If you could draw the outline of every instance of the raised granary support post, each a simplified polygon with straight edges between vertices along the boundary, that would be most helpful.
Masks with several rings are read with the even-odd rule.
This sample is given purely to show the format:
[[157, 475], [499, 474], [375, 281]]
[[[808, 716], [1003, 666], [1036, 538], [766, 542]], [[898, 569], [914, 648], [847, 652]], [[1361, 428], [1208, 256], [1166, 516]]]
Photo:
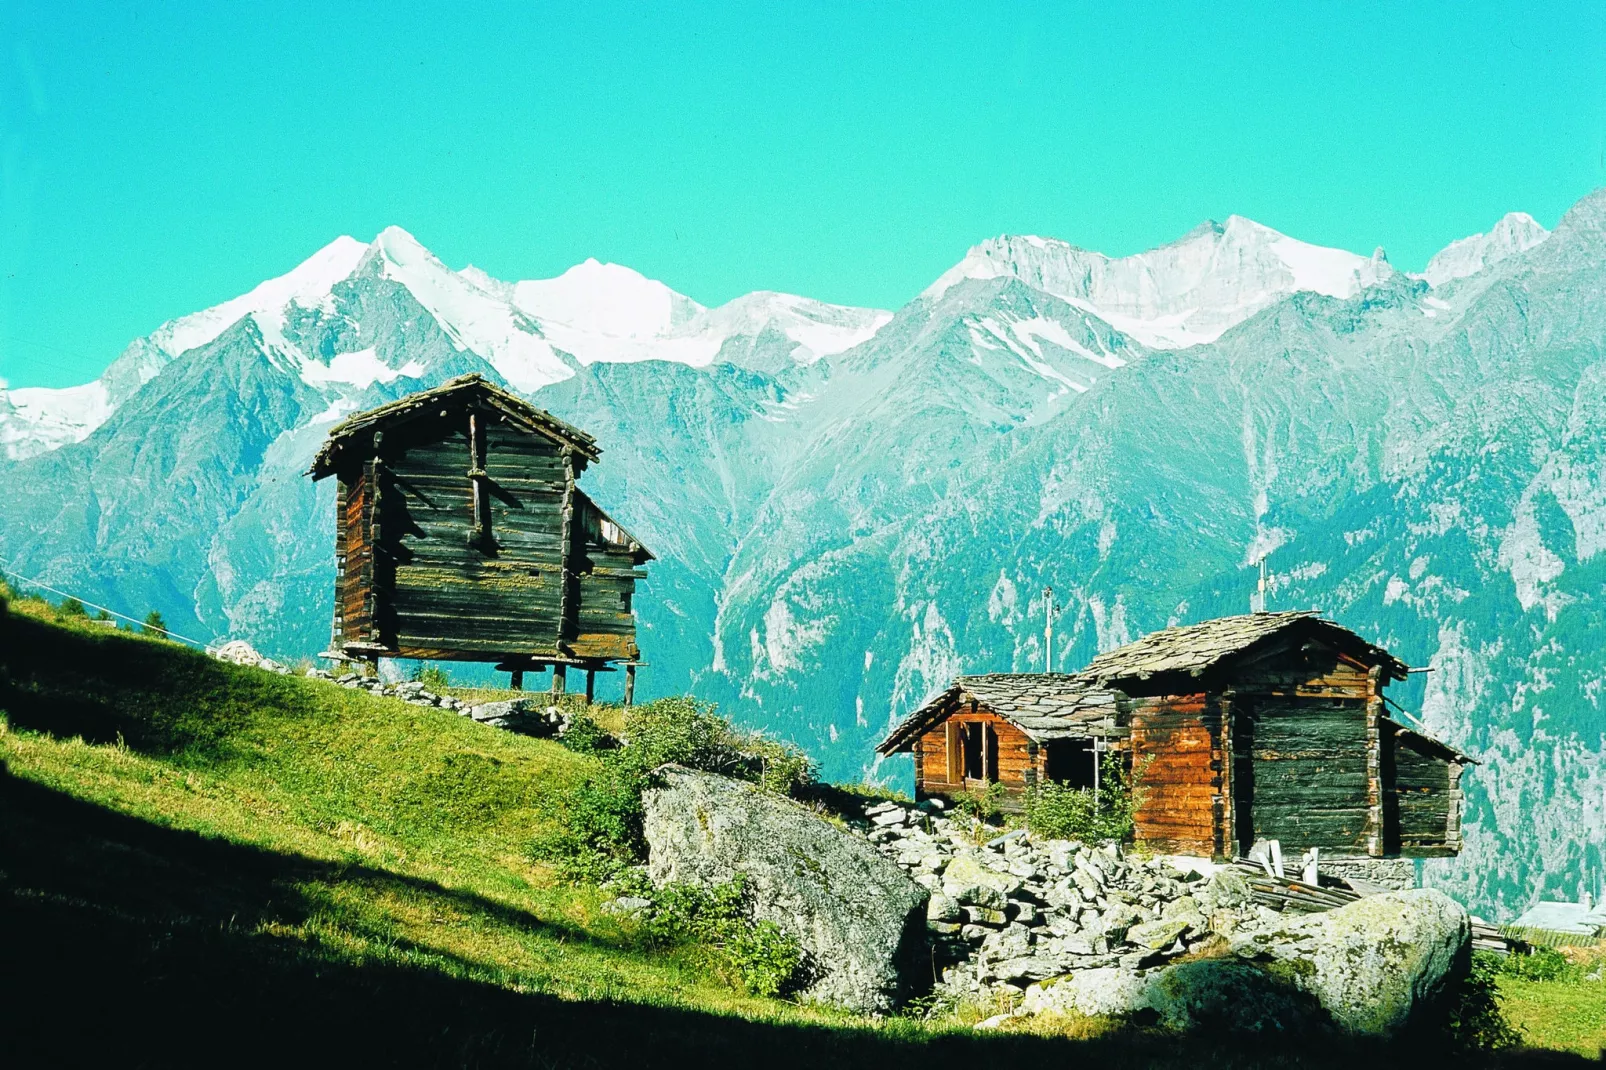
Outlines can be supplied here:
[[522, 691], [524, 682], [524, 672], [522, 668], [511, 670], [510, 679], [510, 689], [516, 691]]
[[636, 666], [628, 663], [625, 668], [624, 703], [627, 707], [633, 705], [635, 684]]
[[594, 703], [595, 683], [596, 671], [594, 667], [590, 667], [586, 669], [585, 689], [585, 701], [588, 706]]
[[553, 667], [553, 677], [551, 687], [551, 693], [554, 703], [566, 692], [566, 676], [567, 664], [558, 661]]

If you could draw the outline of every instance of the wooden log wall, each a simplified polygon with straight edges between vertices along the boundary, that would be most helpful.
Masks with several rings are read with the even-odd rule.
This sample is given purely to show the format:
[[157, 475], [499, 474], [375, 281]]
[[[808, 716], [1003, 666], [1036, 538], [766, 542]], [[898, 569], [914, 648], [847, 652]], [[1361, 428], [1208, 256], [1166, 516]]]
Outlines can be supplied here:
[[1133, 705], [1129, 743], [1140, 801], [1133, 820], [1135, 840], [1158, 851], [1210, 856], [1218, 852], [1224, 758], [1219, 708], [1205, 693], [1146, 699]]
[[401, 648], [448, 648], [492, 654], [526, 650], [554, 650], [558, 630], [561, 556], [558, 534], [563, 472], [555, 444], [493, 423], [485, 429], [488, 531], [482, 540], [475, 533], [474, 485], [467, 475], [470, 457], [466, 420], [455, 420], [441, 439], [409, 442], [404, 454], [390, 456], [391, 490], [386, 521], [397, 530], [391, 541], [397, 561], [394, 588], [395, 633], [387, 638]]
[[368, 593], [372, 578], [372, 546], [370, 535], [371, 517], [368, 472], [366, 468], [354, 472], [350, 480], [342, 482], [343, 495], [337, 512], [337, 526], [340, 537], [337, 567], [339, 578], [337, 625], [339, 643], [363, 643], [369, 640], [372, 621]]
[[1240, 698], [1233, 732], [1240, 759], [1240, 777], [1235, 785], [1240, 819], [1247, 811], [1253, 837], [1280, 840], [1286, 853], [1312, 847], [1353, 852], [1367, 850], [1371, 811], [1368, 787], [1371, 750], [1367, 733], [1366, 702], [1348, 699], [1261, 698], [1249, 701]]
[[1439, 756], [1417, 748], [1409, 738], [1391, 734], [1394, 800], [1397, 813], [1397, 830], [1396, 849], [1405, 854], [1417, 854], [1450, 846], [1452, 819], [1460, 817], [1451, 792], [1456, 790], [1460, 766]]
[[581, 496], [575, 524], [580, 533], [575, 561], [578, 609], [575, 614], [571, 647], [577, 657], [633, 659], [640, 656], [635, 636], [634, 599], [636, 581], [647, 574], [637, 568], [630, 551], [605, 537], [601, 515], [594, 505]]

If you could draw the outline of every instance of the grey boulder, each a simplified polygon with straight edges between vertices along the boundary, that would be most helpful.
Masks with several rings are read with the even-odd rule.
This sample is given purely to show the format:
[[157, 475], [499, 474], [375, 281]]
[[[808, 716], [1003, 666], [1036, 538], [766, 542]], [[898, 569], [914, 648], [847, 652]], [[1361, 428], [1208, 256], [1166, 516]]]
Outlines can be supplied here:
[[722, 883], [745, 875], [755, 918], [772, 922], [795, 938], [807, 954], [812, 976], [801, 996], [866, 1013], [889, 1011], [909, 994], [925, 963], [929, 971], [926, 926], [927, 891], [862, 839], [827, 822], [795, 802], [738, 781], [673, 765], [656, 772], [653, 784], [643, 794], [645, 836], [649, 846], [649, 874], [654, 883]]
[[1470, 922], [1466, 911], [1442, 892], [1430, 889], [1417, 889], [1371, 896], [1333, 911], [1294, 918], [1274, 928], [1233, 939], [1231, 949], [1239, 959], [1258, 962], [1302, 990], [1314, 995], [1334, 1020], [1347, 1032], [1386, 1036], [1395, 1033], [1417, 1013], [1432, 1006], [1443, 994], [1446, 985], [1465, 965], [1470, 952]]

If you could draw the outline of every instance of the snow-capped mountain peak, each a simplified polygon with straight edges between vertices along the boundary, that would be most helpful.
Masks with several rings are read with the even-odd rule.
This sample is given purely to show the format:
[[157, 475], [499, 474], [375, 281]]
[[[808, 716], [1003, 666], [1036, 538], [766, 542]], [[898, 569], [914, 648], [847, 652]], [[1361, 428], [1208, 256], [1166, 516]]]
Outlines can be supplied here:
[[599, 335], [618, 338], [647, 339], [669, 336], [704, 311], [703, 306], [663, 284], [625, 266], [586, 259], [555, 278], [517, 282], [513, 287], [512, 301], [520, 310], [543, 320]]
[[1436, 288], [1454, 280], [1477, 274], [1507, 258], [1537, 246], [1549, 237], [1549, 232], [1526, 212], [1507, 213], [1489, 232], [1453, 241], [1431, 259], [1422, 275], [1430, 285]]
[[244, 316], [259, 313], [278, 313], [293, 302], [309, 308], [324, 303], [337, 283], [350, 276], [370, 246], [348, 236], [340, 236], [286, 274], [267, 280], [241, 296], [164, 324], [149, 336], [151, 341], [171, 357], [212, 341]]
[[1178, 348], [1214, 340], [1224, 331], [1290, 293], [1307, 290], [1345, 299], [1393, 272], [1380, 250], [1372, 258], [1298, 241], [1243, 216], [1231, 215], [1222, 223], [1207, 221], [1172, 243], [1128, 257], [1113, 258], [1060, 241], [1034, 236], [1005, 236], [980, 243], [924, 293], [934, 301], [956, 283], [967, 278], [1013, 277], [1091, 312], [1143, 344], [1157, 348]]

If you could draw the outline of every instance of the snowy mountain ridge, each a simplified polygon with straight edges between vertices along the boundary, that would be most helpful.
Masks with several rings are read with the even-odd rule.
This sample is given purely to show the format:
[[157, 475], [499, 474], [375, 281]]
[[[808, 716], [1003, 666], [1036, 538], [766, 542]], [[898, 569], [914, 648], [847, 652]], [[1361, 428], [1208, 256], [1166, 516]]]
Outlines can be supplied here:
[[1380, 248], [1370, 259], [1350, 252], [1308, 244], [1234, 214], [1223, 223], [1206, 222], [1174, 242], [1129, 257], [1113, 258], [1060, 241], [1031, 236], [1002, 236], [977, 245], [921, 295], [934, 301], [958, 280], [1012, 276], [1094, 314], [1151, 349], [1175, 349], [1214, 341], [1225, 331], [1293, 292], [1308, 291], [1344, 299], [1394, 274]]
[[[454, 272], [405, 230], [392, 225], [367, 244], [347, 235], [337, 238], [291, 270], [221, 304], [170, 321], [130, 345], [98, 381], [73, 388], [0, 389], [0, 455], [18, 460], [84, 439], [177, 355], [210, 343], [243, 318], [251, 317], [275, 359], [300, 370], [302, 381], [328, 394], [332, 411], [350, 408], [349, 391], [420, 374], [410, 362], [387, 363], [366, 348], [320, 356], [303, 352], [286, 334], [286, 325], [308, 311], [334, 315], [333, 290], [366, 269], [406, 286], [461, 351], [478, 354], [515, 388], [529, 393], [572, 376], [577, 365], [662, 360], [705, 368], [726, 354], [779, 345], [800, 366], [863, 345], [894, 317], [887, 311], [829, 304], [794, 295], [758, 290], [711, 309], [625, 266], [588, 259], [554, 278], [504, 282], [471, 265]], [[930, 305], [963, 279], [1015, 278], [1098, 319], [1150, 349], [1176, 349], [1206, 343], [1290, 294], [1303, 291], [1344, 299], [1395, 274], [1380, 248], [1370, 257], [1302, 242], [1234, 214], [1223, 223], [1207, 222], [1176, 241], [1134, 256], [1115, 258], [1038, 236], [1003, 236], [978, 244], [920, 295]], [[1511, 213], [1488, 232], [1454, 242], [1433, 258], [1424, 276], [1434, 287], [1476, 274], [1544, 240], [1547, 232], [1527, 214]], [[1038, 342], [978, 321], [972, 334], [979, 349], [1003, 347], [1035, 366], [1043, 356]], [[1113, 369], [1122, 361], [1105, 351], [1088, 358]], [[1052, 342], [1066, 334], [1058, 323], [1043, 328]], [[1065, 388], [1080, 391], [1086, 384], [1067, 378]]]
[[340, 408], [342, 393], [421, 374], [415, 363], [387, 364], [368, 348], [322, 356], [306, 353], [287, 335], [287, 326], [310, 311], [335, 315], [334, 289], [366, 270], [403, 285], [426, 309], [459, 350], [484, 357], [514, 388], [529, 392], [572, 376], [575, 363], [670, 360], [698, 367], [709, 365], [733, 338], [777, 332], [791, 342], [791, 358], [804, 365], [862, 343], [892, 316], [890, 312], [832, 305], [789, 294], [756, 291], [712, 310], [626, 267], [587, 260], [553, 279], [503, 282], [474, 267], [453, 272], [403, 228], [389, 227], [368, 244], [344, 235], [289, 271], [219, 305], [170, 321], [131, 345], [98, 381], [71, 388], [0, 389], [0, 454], [17, 460], [82, 440], [108, 419], [120, 403], [179, 355], [210, 343], [243, 319], [252, 319], [269, 354], [314, 388], [332, 393], [331, 404]]

